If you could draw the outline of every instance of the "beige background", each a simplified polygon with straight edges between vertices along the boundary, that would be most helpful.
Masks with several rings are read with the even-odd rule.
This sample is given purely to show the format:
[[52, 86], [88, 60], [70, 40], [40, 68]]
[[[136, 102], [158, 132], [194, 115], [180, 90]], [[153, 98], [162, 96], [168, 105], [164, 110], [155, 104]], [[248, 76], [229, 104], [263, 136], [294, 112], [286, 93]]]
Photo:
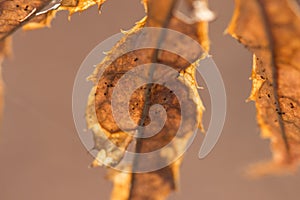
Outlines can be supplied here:
[[[51, 28], [29, 32], [16, 32], [14, 39], [14, 57], [4, 63], [4, 74], [6, 85], [6, 105], [3, 124], [0, 139], [0, 200], [15, 200], [19, 199], [30, 200], [40, 199], [47, 200], [79, 200], [86, 199], [93, 200], [108, 200], [112, 184], [105, 180], [105, 169], [91, 169], [87, 168], [92, 159], [82, 145], [75, 130], [72, 117], [71, 104], [72, 87], [75, 75], [82, 61], [90, 50], [106, 38], [122, 29], [128, 29], [145, 14], [139, 0], [109, 0], [103, 8], [102, 15], [98, 15], [95, 7], [80, 15], [76, 14], [69, 23], [67, 19], [67, 13], [59, 13]], [[278, 200], [285, 199], [292, 200], [299, 199], [300, 175], [285, 177], [276, 177], [253, 181], [245, 179], [242, 175], [243, 170], [248, 164], [270, 157], [268, 142], [260, 139], [255, 119], [255, 111], [253, 103], [244, 103], [250, 92], [251, 83], [248, 79], [251, 72], [251, 54], [234, 40], [222, 34], [230, 20], [233, 9], [233, 0], [216, 0], [211, 2], [211, 8], [218, 14], [218, 19], [211, 24], [210, 29], [212, 44], [212, 54], [222, 74], [226, 85], [228, 98], [228, 116], [221, 139], [212, 153], [205, 160], [198, 160], [197, 156], [203, 136], [199, 135], [186, 155], [181, 172], [181, 184], [179, 192], [171, 195], [170, 200], [194, 200], [201, 199], [220, 200], [251, 200], [255, 199]], [[206, 113], [206, 121], [210, 116]]]

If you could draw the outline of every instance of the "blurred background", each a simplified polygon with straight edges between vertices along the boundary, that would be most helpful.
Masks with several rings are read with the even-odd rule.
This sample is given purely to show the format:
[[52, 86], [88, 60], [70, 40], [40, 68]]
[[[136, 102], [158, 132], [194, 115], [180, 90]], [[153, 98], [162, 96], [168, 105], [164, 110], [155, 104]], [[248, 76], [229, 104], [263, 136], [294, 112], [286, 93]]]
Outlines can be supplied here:
[[[45, 200], [62, 199], [80, 200], [84, 199], [95, 200], [109, 200], [112, 183], [105, 179], [106, 168], [89, 169], [88, 165], [92, 162], [92, 158], [81, 143], [74, 126], [71, 107], [73, 82], [77, 71], [85, 56], [99, 43], [108, 37], [120, 31], [129, 29], [140, 19], [145, 15], [140, 0], [109, 0], [103, 5], [102, 14], [98, 15], [96, 6], [81, 14], [76, 14], [68, 21], [66, 12], [59, 12], [50, 29], [44, 29], [27, 32], [19, 31], [13, 37], [13, 57], [4, 62], [3, 70], [6, 87], [6, 101], [4, 119], [0, 136], [0, 200], [14, 200], [19, 199], [30, 200], [41, 199]], [[170, 200], [196, 200], [201, 199], [220, 200], [251, 200], [255, 199], [278, 200], [284, 199], [293, 200], [299, 199], [300, 174], [282, 177], [270, 177], [258, 180], [249, 180], [242, 175], [248, 165], [271, 157], [268, 141], [260, 138], [255, 116], [255, 108], [253, 103], [244, 103], [251, 90], [250, 78], [252, 57], [248, 51], [228, 35], [224, 35], [224, 31], [229, 22], [234, 8], [233, 1], [214, 0], [210, 2], [210, 7], [217, 15], [217, 19], [210, 24], [211, 53], [223, 76], [227, 91], [228, 105], [227, 120], [221, 138], [211, 154], [203, 160], [199, 160], [197, 156], [203, 137], [200, 133], [186, 154], [181, 170], [180, 190], [171, 194]], [[205, 121], [207, 125], [210, 110], [208, 105]], [[204, 104], [209, 105], [207, 98], [204, 94]]]

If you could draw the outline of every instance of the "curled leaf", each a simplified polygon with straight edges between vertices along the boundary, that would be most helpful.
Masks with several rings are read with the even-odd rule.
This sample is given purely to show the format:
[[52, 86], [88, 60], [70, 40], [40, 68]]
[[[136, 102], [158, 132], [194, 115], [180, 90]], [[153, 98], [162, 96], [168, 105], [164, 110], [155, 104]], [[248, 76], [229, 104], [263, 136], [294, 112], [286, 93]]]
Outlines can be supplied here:
[[231, 23], [228, 29], [229, 33], [248, 48], [254, 55], [252, 81], [253, 79], [253, 86], [250, 99], [255, 101], [257, 112], [257, 119], [262, 133], [262, 137], [270, 139], [273, 153], [273, 161], [259, 164], [250, 169], [250, 173], [256, 175], [277, 174], [293, 172], [300, 163], [300, 64], [300, 11], [299, 4], [294, 0], [275, 0], [271, 1], [265, 0], [236, 0], [236, 9]]
[[[156, 200], [165, 199], [172, 190], [176, 189], [181, 159], [171, 162], [175, 155], [185, 147], [191, 138], [194, 129], [193, 125], [201, 127], [202, 113], [204, 109], [197, 91], [195, 76], [195, 63], [208, 51], [209, 45], [207, 33], [207, 22], [203, 21], [189, 24], [174, 15], [178, 1], [174, 0], [144, 0], [148, 16], [142, 20], [130, 31], [124, 32], [125, 36], [118, 42], [97, 67], [94, 73], [89, 79], [95, 82], [95, 86], [91, 92], [89, 97], [86, 117], [88, 125], [93, 131], [95, 148], [98, 152], [96, 160], [93, 162], [93, 166], [105, 164], [113, 167], [121, 165], [124, 172], [112, 171], [110, 177], [114, 182], [115, 187], [111, 199], [125, 200], [130, 199], [151, 199]], [[203, 46], [202, 52], [196, 51], [193, 46], [185, 41], [183, 37], [165, 34], [162, 30], [159, 34], [150, 34], [142, 30], [147, 27], [155, 27], [172, 29], [192, 38]], [[147, 153], [161, 149], [172, 141], [173, 145], [163, 150], [159, 158], [153, 157], [147, 163], [139, 157], [134, 157], [130, 165], [122, 165], [126, 149], [135, 153]], [[144, 168], [153, 163], [158, 163], [162, 160], [173, 163], [151, 172], [139, 173], [131, 173], [137, 169]], [[146, 136], [147, 131], [139, 127], [149, 127], [153, 123], [157, 123], [155, 127], [159, 127], [159, 122], [163, 121], [166, 116], [165, 123], [157, 133], [145, 138], [135, 137], [131, 135]], [[147, 48], [129, 51], [137, 45], [150, 40], [153, 44], [157, 44], [156, 48]], [[163, 78], [167, 81], [163, 84], [153, 83], [140, 84], [145, 80], [158, 81]], [[159, 50], [163, 45], [170, 49], [174, 48], [182, 53], [177, 54], [164, 50]], [[193, 1], [186, 1], [190, 11], [194, 12]], [[124, 106], [116, 108], [112, 106], [113, 99]], [[158, 65], [163, 64], [173, 69], [172, 73]], [[178, 94], [169, 89], [167, 84], [175, 86]], [[154, 108], [157, 104], [162, 106], [165, 111], [161, 111], [158, 107]], [[181, 126], [183, 134], [176, 134]], [[180, 124], [182, 119], [186, 119], [188, 123]], [[134, 91], [129, 97], [126, 91]], [[123, 89], [116, 93], [119, 86]], [[121, 82], [126, 75], [125, 82]], [[114, 109], [117, 114], [114, 116]], [[185, 104], [180, 104], [181, 100]], [[188, 60], [192, 60], [191, 64]]]

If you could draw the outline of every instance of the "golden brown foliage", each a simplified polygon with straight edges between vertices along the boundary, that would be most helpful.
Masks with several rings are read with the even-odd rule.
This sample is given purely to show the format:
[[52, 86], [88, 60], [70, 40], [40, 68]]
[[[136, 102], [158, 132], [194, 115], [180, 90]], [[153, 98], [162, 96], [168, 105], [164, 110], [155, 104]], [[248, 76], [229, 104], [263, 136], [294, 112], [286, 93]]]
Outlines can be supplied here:
[[3, 39], [22, 26], [34, 17], [36, 13], [43, 9], [51, 0], [4, 0], [0, 2], [0, 40], [2, 40]]
[[[55, 14], [57, 10], [51, 10], [51, 9], [47, 12], [49, 5], [51, 6], [51, 0], [2, 0], [0, 3], [0, 66], [4, 58], [11, 52], [10, 49], [11, 38], [6, 38], [19, 28], [23, 27], [26, 29], [32, 29], [41, 28], [46, 26], [50, 26], [51, 21]], [[93, 5], [98, 4], [99, 11], [101, 6], [106, 0], [62, 0], [61, 5], [58, 10], [68, 10], [71, 15], [76, 12], [80, 12], [87, 9]], [[2, 113], [3, 107], [4, 84], [2, 80], [2, 75], [0, 75], [0, 113]], [[42, 11], [46, 11], [44, 14], [38, 14]], [[0, 73], [2, 71], [0, 68]]]
[[[175, 13], [178, 0], [143, 0], [147, 16], [132, 29], [126, 33], [122, 40], [118, 42], [102, 63], [100, 63], [91, 78], [96, 84], [90, 94], [87, 111], [87, 118], [88, 126], [94, 131], [95, 147], [99, 152], [92, 165], [97, 166], [103, 164], [117, 166], [122, 160], [125, 150], [132, 146], [131, 151], [139, 153], [151, 152], [161, 148], [173, 140], [177, 141], [175, 145], [161, 156], [167, 160], [186, 144], [191, 135], [192, 126], [186, 128], [185, 136], [179, 137], [176, 133], [182, 117], [180, 110], [189, 110], [187, 118], [201, 127], [203, 107], [200, 98], [197, 94], [194, 65], [183, 58], [170, 52], [156, 49], [143, 49], [121, 54], [135, 45], [143, 27], [156, 27], [173, 29], [187, 35], [200, 43], [207, 53], [209, 46], [207, 22], [200, 22], [191, 20], [188, 22]], [[270, 138], [274, 160], [256, 165], [249, 171], [255, 175], [278, 174], [295, 171], [300, 162], [300, 13], [300, 0], [236, 0], [236, 7], [234, 15], [228, 31], [231, 35], [253, 52], [253, 71], [252, 75], [253, 85], [250, 99], [256, 102], [257, 118], [263, 137]], [[177, 73], [176, 77], [153, 65], [144, 69], [144, 73], [138, 74], [139, 78], [150, 80], [154, 78], [153, 74], [164, 74], [170, 82], [178, 84], [180, 93], [184, 96], [186, 104], [180, 105], [177, 98], [170, 89], [158, 84], [149, 84], [145, 85], [134, 92], [129, 102], [129, 113], [135, 124], [127, 124], [126, 120], [121, 123], [128, 129], [142, 136], [143, 132], [138, 132], [137, 126], [147, 126], [151, 121], [148, 115], [151, 106], [158, 104], [162, 105], [166, 111], [167, 120], [164, 126], [154, 137], [136, 139], [126, 132], [122, 130], [114, 120], [110, 103], [114, 87], [124, 74], [138, 66], [149, 63], [158, 63], [167, 65], [173, 68]], [[56, 12], [60, 10], [68, 10], [70, 14], [82, 11], [97, 4], [99, 9], [106, 0], [61, 0], [61, 6], [56, 9], [37, 15], [41, 11], [50, 5], [51, 0], [1, 0], [0, 5], [0, 64], [7, 54], [10, 40], [8, 36], [20, 27], [29, 22], [24, 28], [33, 29], [49, 26]], [[179, 175], [180, 159], [172, 164], [156, 171], [147, 173], [128, 173], [111, 170], [109, 177], [114, 183], [112, 199], [124, 200], [133, 199], [150, 199], [156, 200], [165, 199], [172, 190], [176, 189], [176, 183]], [[193, 62], [197, 62], [202, 55], [196, 53], [179, 38], [169, 38], [164, 36], [162, 43], [171, 44], [175, 41], [175, 46], [192, 58]], [[137, 166], [148, 165], [135, 158], [130, 166], [123, 166], [125, 170], [130, 171]], [[0, 113], [3, 108], [3, 85], [1, 77], [0, 84]], [[190, 13], [194, 13], [193, 0], [185, 0]], [[130, 88], [139, 83], [133, 81], [127, 83], [126, 87]], [[158, 42], [163, 34], [151, 39]], [[108, 138], [117, 148], [106, 142]], [[103, 72], [101, 79], [97, 76], [100, 71]], [[162, 119], [163, 115], [157, 115], [157, 119]], [[154, 158], [151, 162], [159, 162]]]
[[256, 165], [251, 171], [252, 174], [261, 175], [294, 171], [300, 160], [300, 64], [300, 7], [295, 0], [236, 0], [236, 7], [233, 19], [228, 29], [229, 33], [254, 53], [254, 59], [252, 79], [253, 81], [253, 87], [250, 99], [255, 101], [257, 112], [257, 119], [262, 131], [262, 136], [271, 140], [273, 155], [273, 161]]
[[106, 1], [104, 0], [62, 0], [61, 5], [55, 10], [50, 10], [47, 12], [34, 17], [30, 22], [23, 27], [26, 30], [31, 30], [46, 27], [50, 27], [52, 19], [53, 19], [58, 11], [65, 10], [69, 11], [69, 17], [76, 12], [81, 12], [87, 9], [92, 6], [96, 5], [97, 3], [99, 12], [101, 7], [101, 5]]
[[[207, 22], [199, 22], [191, 24], [186, 23], [174, 16], [174, 11], [176, 7], [177, 0], [148, 0], [146, 3], [147, 17], [141, 21], [131, 30], [126, 33], [124, 37], [109, 53], [105, 59], [97, 68], [91, 78], [96, 84], [90, 95], [87, 112], [87, 120], [89, 127], [93, 130], [95, 137], [95, 148], [99, 151], [97, 159], [94, 161], [93, 166], [104, 164], [118, 165], [130, 143], [135, 143], [134, 152], [140, 153], [151, 152], [161, 148], [167, 144], [172, 140], [177, 140], [176, 144], [178, 144], [168, 151], [175, 152], [179, 149], [185, 146], [192, 133], [193, 127], [187, 127], [184, 137], [177, 137], [176, 133], [180, 125], [181, 115], [180, 109], [189, 111], [186, 117], [200, 127], [203, 108], [201, 101], [198, 95], [194, 77], [195, 71], [194, 66], [181, 57], [170, 52], [156, 49], [142, 49], [123, 54], [125, 51], [138, 43], [137, 39], [143, 27], [156, 27], [167, 28], [178, 31], [187, 35], [199, 42], [208, 51]], [[112, 94], [115, 86], [123, 75], [130, 70], [136, 67], [148, 63], [157, 63], [164, 64], [171, 67], [177, 71], [176, 75], [172, 74], [168, 75], [164, 70], [153, 65], [149, 68], [145, 67], [143, 73], [138, 75], [140, 78], [148, 80], [153, 78], [153, 74], [166, 74], [168, 81], [176, 83], [186, 103], [185, 105], [180, 105], [176, 96], [167, 88], [162, 85], [156, 84], [148, 84], [135, 91], [132, 95], [129, 104], [129, 110], [130, 116], [135, 123], [133, 126], [125, 120], [123, 125], [129, 130], [138, 131], [136, 125], [144, 126], [150, 123], [150, 119], [148, 115], [149, 110], [152, 105], [159, 104], [163, 106], [167, 114], [167, 119], [165, 125], [156, 135], [149, 138], [140, 138], [136, 139], [126, 132], [119, 128], [113, 117], [111, 105]], [[176, 183], [181, 160], [178, 160], [174, 163], [157, 171], [146, 173], [129, 173], [112, 171], [110, 177], [114, 182], [114, 190], [112, 195], [112, 199], [124, 200], [147, 199], [156, 200], [165, 199], [170, 192], [176, 188]], [[195, 63], [201, 56], [201, 54], [193, 53], [193, 48], [185, 46], [184, 42], [179, 38], [169, 38], [166, 36], [161, 43], [172, 43], [184, 52], [188, 51], [188, 54]], [[127, 170], [138, 166], [147, 165], [147, 163], [141, 163], [136, 157], [131, 166], [125, 166]], [[130, 88], [139, 83], [132, 81], [126, 83], [125, 88]], [[113, 148], [106, 142], [107, 138], [120, 148]], [[158, 41], [162, 35], [159, 35], [151, 40]], [[101, 70], [103, 73], [99, 81], [97, 76]], [[159, 162], [157, 157], [150, 162]], [[192, 13], [192, 2], [188, 1]], [[169, 152], [165, 154], [167, 160]], [[121, 100], [124, 96], [118, 96]], [[96, 115], [92, 110], [96, 109]], [[161, 115], [155, 116], [160, 119]], [[124, 101], [126, 105], [126, 99]]]
[[[35, 15], [41, 11], [46, 11], [51, 2], [51, 0], [4, 0], [0, 2], [0, 40], [11, 34], [12, 32], [25, 25], [24, 29], [32, 29], [41, 28], [46, 26], [50, 26], [51, 21], [57, 11], [62, 10], [68, 10], [71, 15], [76, 12], [80, 12], [87, 9], [92, 6], [97, 4], [100, 11], [100, 7], [106, 0], [61, 0], [61, 6], [56, 10], [50, 10], [44, 13], [37, 16]], [[26, 25], [29, 21], [30, 23]]]

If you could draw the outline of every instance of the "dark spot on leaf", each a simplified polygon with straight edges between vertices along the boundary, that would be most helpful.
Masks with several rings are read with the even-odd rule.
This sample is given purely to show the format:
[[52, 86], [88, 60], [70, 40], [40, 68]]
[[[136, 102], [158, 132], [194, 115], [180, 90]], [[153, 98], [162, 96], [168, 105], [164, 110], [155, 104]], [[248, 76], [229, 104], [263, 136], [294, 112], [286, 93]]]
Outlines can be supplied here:
[[293, 103], [290, 103], [290, 106], [293, 110], [294, 106]]

